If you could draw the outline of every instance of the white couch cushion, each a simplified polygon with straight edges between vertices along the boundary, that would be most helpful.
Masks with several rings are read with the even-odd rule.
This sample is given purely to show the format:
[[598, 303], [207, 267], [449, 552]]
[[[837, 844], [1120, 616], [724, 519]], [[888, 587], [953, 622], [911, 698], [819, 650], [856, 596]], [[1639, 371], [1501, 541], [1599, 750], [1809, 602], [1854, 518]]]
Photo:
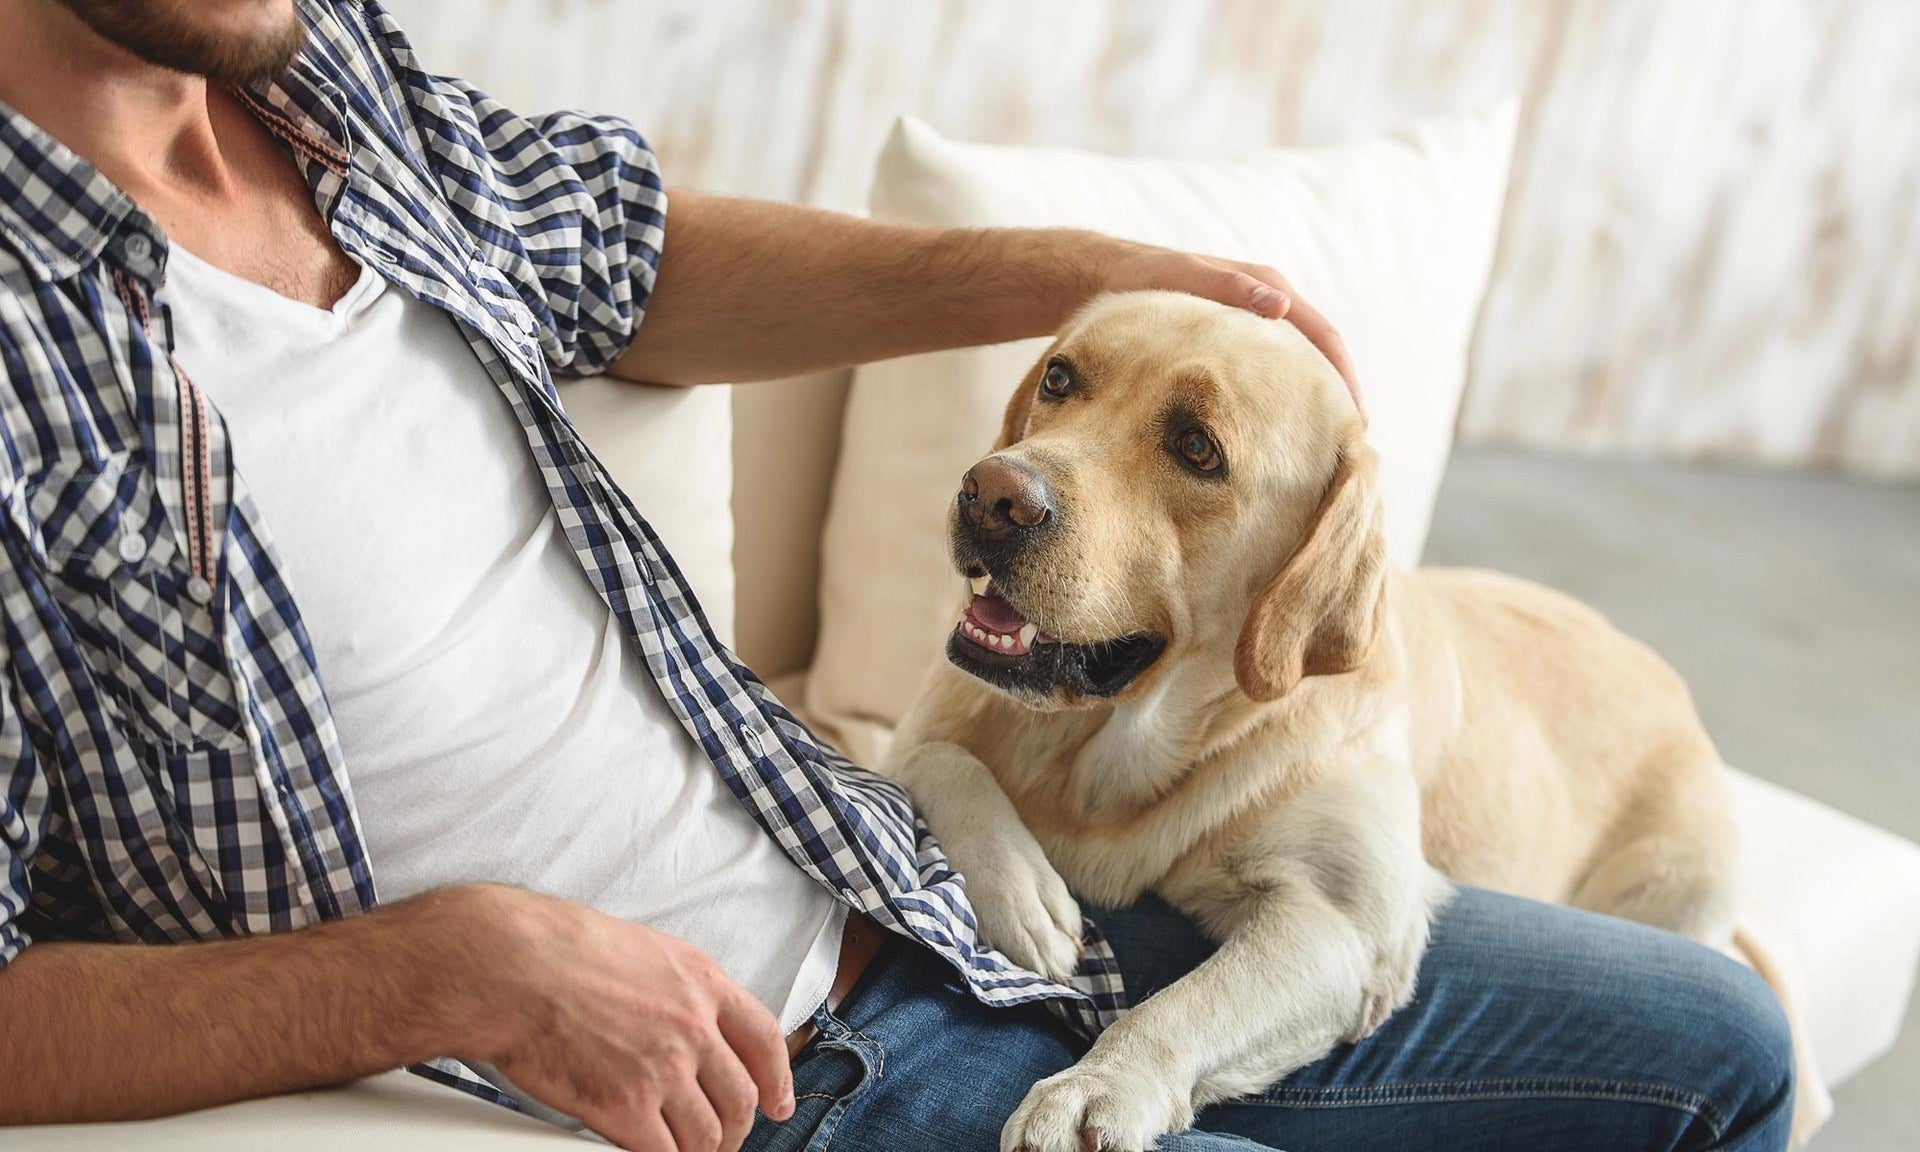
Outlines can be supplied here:
[[[1515, 128], [1516, 106], [1511, 102], [1492, 112], [1430, 119], [1403, 133], [1340, 147], [1274, 151], [1235, 161], [1122, 159], [1066, 150], [975, 145], [947, 141], [923, 124], [903, 119], [881, 155], [870, 204], [877, 219], [941, 226], [1076, 226], [1178, 248], [1273, 264], [1340, 327], [1354, 355], [1369, 401], [1393, 555], [1403, 565], [1417, 562], [1449, 449], [1473, 328], [1492, 258]], [[1045, 340], [901, 359], [858, 370], [851, 392], [824, 544], [819, 645], [809, 682], [808, 711], [834, 731], [857, 760], [876, 757], [886, 729], [901, 718], [951, 622], [960, 587], [946, 559], [944, 511], [962, 471], [990, 446], [1005, 401]]]
[[1821, 1071], [1830, 1086], [1839, 1084], [1891, 1047], [1898, 1035], [1920, 965], [1920, 848], [1886, 831], [1773, 784], [1735, 772], [1734, 798], [1742, 839], [1743, 917], [1777, 957], [1796, 995]]
[[731, 646], [734, 633], [731, 398], [726, 388], [679, 389], [639, 385], [605, 377], [561, 384], [561, 401], [585, 440], [664, 541], [721, 640]]

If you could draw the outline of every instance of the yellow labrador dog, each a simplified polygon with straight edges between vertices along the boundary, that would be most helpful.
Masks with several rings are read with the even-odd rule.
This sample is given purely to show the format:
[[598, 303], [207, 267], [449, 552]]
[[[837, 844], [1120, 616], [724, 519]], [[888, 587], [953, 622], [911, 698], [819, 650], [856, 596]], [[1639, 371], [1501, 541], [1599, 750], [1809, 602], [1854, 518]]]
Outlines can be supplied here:
[[1174, 293], [1102, 297], [1071, 322], [1014, 393], [995, 452], [967, 472], [951, 513], [951, 553], [974, 589], [937, 668], [903, 726], [884, 769], [908, 787], [968, 884], [984, 938], [1023, 966], [1064, 977], [1077, 963], [1080, 917], [1075, 897], [1120, 906], [1151, 890], [1194, 918], [1221, 946], [1215, 956], [1110, 1027], [1077, 1066], [1037, 1084], [1006, 1125], [1002, 1148], [1078, 1152], [1088, 1131], [1107, 1149], [1145, 1149], [1210, 1103], [1258, 1090], [1376, 1027], [1407, 1000], [1447, 878], [1650, 923], [1732, 951], [1732, 831], [1724, 770], [1679, 677], [1651, 652], [1569, 597], [1484, 571], [1394, 571], [1385, 555], [1373, 454], [1354, 403], [1334, 370], [1292, 326]]

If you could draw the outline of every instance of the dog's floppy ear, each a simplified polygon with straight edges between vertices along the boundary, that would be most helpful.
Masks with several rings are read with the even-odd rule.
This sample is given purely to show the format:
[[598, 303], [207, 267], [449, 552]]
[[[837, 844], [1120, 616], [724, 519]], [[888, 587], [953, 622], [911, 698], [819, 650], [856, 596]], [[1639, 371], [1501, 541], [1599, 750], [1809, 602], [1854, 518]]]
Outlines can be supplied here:
[[994, 444], [994, 451], [1004, 450], [1024, 437], [1030, 411], [1036, 395], [1040, 380], [1051, 355], [1050, 347], [1047, 352], [1042, 354], [1011, 397], [1004, 413], [1000, 432]]
[[1376, 483], [1377, 456], [1355, 432], [1342, 447], [1340, 460], [1326, 494], [1295, 551], [1256, 599], [1243, 626], [1235, 651], [1235, 679], [1249, 698], [1265, 702], [1287, 695], [1305, 676], [1335, 674], [1357, 669], [1375, 639], [1381, 622], [1387, 560]]

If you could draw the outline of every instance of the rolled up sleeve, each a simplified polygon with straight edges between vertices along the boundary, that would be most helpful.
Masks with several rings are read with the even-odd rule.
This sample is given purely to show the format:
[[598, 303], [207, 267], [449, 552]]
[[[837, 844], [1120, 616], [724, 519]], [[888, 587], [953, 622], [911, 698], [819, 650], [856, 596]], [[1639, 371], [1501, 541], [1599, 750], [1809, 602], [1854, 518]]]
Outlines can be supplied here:
[[622, 354], [634, 338], [654, 285], [664, 234], [667, 200], [655, 154], [634, 126], [619, 117], [569, 112], [521, 115], [467, 81], [427, 71], [395, 18], [376, 3], [332, 6], [343, 35], [360, 19], [367, 49], [382, 56], [404, 90], [412, 129], [402, 146], [412, 149], [439, 180], [446, 201], [476, 240], [481, 258], [507, 276], [535, 316], [545, 357], [555, 375], [597, 375]]
[[557, 375], [583, 376], [601, 373], [631, 344], [653, 288], [664, 238], [667, 201], [655, 155], [636, 129], [621, 118], [565, 112], [523, 118], [465, 82], [441, 79], [471, 111], [487, 166], [488, 195], [504, 208], [527, 264], [509, 269], [536, 307], [545, 357]]

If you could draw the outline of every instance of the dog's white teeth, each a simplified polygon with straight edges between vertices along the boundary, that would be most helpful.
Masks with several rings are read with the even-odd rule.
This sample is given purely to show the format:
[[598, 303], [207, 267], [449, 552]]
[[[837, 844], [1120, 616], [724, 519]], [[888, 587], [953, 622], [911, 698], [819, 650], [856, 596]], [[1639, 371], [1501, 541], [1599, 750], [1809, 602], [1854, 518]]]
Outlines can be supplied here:
[[1011, 638], [1004, 635], [997, 635], [993, 638], [993, 642], [999, 647], [1003, 649], [1011, 648], [1012, 644]]
[[991, 582], [991, 577], [986, 575], [968, 580], [970, 591], [976, 596], [984, 595]]
[[1037, 626], [1029, 622], [1022, 627], [1019, 632], [1019, 641], [1022, 647], [1031, 647], [1038, 633]]

